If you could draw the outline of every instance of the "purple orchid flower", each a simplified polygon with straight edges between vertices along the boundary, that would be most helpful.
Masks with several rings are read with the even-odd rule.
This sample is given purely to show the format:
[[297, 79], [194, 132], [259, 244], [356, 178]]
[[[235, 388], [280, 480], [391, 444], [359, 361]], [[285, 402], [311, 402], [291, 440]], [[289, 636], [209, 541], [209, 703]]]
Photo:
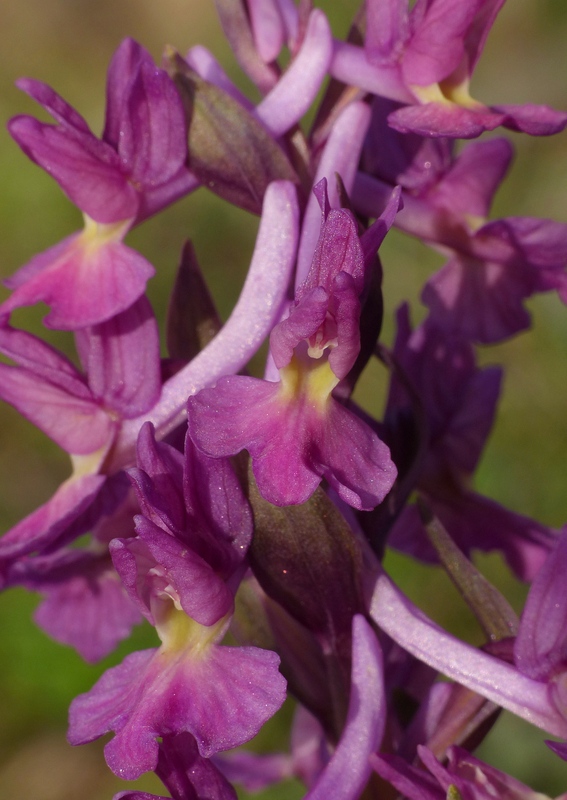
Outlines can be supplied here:
[[[183, 500], [179, 493], [178, 452], [164, 444], [156, 445], [149, 426], [142, 432], [140, 445], [141, 461], [153, 474], [138, 470], [133, 475], [144, 513], [136, 518], [137, 538], [112, 540], [110, 546], [113, 562], [131, 599], [156, 629], [162, 643], [159, 649], [133, 653], [120, 665], [107, 671], [90, 692], [75, 699], [71, 705], [69, 739], [72, 744], [82, 744], [113, 730], [116, 735], [105, 747], [107, 762], [116, 774], [128, 780], [156, 767], [159, 755], [158, 737], [188, 732], [194, 738], [202, 759], [248, 741], [275, 712], [285, 699], [285, 681], [278, 671], [279, 658], [275, 653], [252, 647], [226, 647], [219, 644], [227, 629], [233, 610], [235, 586], [229, 580], [244, 557], [251, 530], [251, 517], [235, 478], [230, 480], [224, 462], [207, 460], [188, 447], [183, 478]], [[190, 519], [180, 539], [169, 528], [182, 521], [182, 504]], [[202, 506], [213, 516], [204, 521]], [[225, 528], [224, 538], [219, 537], [219, 524]], [[209, 522], [210, 530], [198, 527]]]
[[367, 4], [367, 32], [364, 47], [336, 41], [331, 75], [348, 84], [360, 87], [373, 94], [406, 104], [388, 117], [389, 125], [404, 133], [412, 132], [423, 136], [464, 138], [473, 138], [488, 130], [501, 126], [535, 135], [549, 135], [563, 130], [567, 124], [567, 114], [539, 105], [498, 105], [490, 108], [475, 100], [469, 95], [469, 83], [491, 27], [505, 0], [418, 0], [410, 10], [408, 0], [373, 0]]
[[353, 366], [360, 348], [359, 320], [361, 295], [365, 285], [365, 254], [376, 250], [390, 225], [398, 206], [398, 197], [394, 197], [384, 216], [362, 241], [358, 237], [356, 223], [349, 211], [329, 209], [324, 186], [318, 188], [324, 213], [321, 234], [310, 273], [298, 291], [288, 316], [273, 329], [270, 339], [271, 354], [280, 373], [280, 381], [272, 382], [237, 376], [222, 378], [214, 388], [204, 390], [188, 400], [188, 424], [191, 437], [204, 452], [215, 457], [232, 455], [245, 448], [249, 450], [259, 490], [265, 498], [276, 505], [302, 503], [308, 499], [324, 477], [346, 502], [357, 508], [367, 509], [379, 504], [395, 480], [395, 470], [386, 447], [366, 425], [331, 396], [332, 392]]
[[74, 330], [107, 320], [127, 308], [144, 293], [147, 280], [154, 274], [154, 269], [145, 259], [121, 242], [132, 226], [176, 200], [199, 185], [186, 168], [187, 136], [183, 107], [173, 83], [164, 71], [156, 67], [147, 51], [131, 39], [126, 39], [116, 51], [108, 72], [106, 122], [102, 139], [96, 139], [83, 118], [47, 85], [28, 79], [21, 79], [17, 85], [44, 107], [56, 121], [57, 125], [48, 125], [28, 116], [15, 117], [9, 124], [10, 133], [27, 155], [55, 178], [69, 198], [84, 212], [86, 228], [31, 260], [5, 283], [15, 292], [0, 307], [0, 314], [8, 314], [17, 307], [43, 301], [52, 307], [45, 323], [50, 327]]
[[[481, 343], [498, 342], [530, 326], [530, 317], [523, 302], [535, 293], [557, 289], [563, 299], [567, 294], [567, 226], [551, 220], [525, 217], [512, 217], [491, 221], [487, 219], [494, 194], [506, 173], [512, 157], [510, 144], [506, 140], [496, 139], [471, 144], [453, 161], [448, 142], [428, 142], [416, 136], [408, 138], [384, 129], [384, 104], [377, 104], [367, 150], [373, 154], [366, 163], [377, 180], [367, 175], [358, 175], [354, 194], [356, 207], [367, 213], [376, 214], [392, 185], [399, 183], [404, 189], [404, 206], [395, 223], [397, 227], [423, 240], [451, 258], [427, 283], [421, 296], [436, 323], [447, 330]], [[381, 149], [372, 146], [377, 137], [389, 144]]]
[[[391, 425], [393, 453], [403, 453], [408, 451], [407, 421], [422, 416], [424, 447], [416, 478], [417, 489], [463, 551], [500, 549], [518, 576], [524, 580], [531, 580], [538, 571], [556, 540], [556, 534], [547, 527], [505, 508], [471, 490], [470, 483], [494, 420], [501, 382], [501, 369], [494, 367], [476, 368], [473, 348], [468, 341], [447, 334], [428, 320], [412, 332], [407, 305], [398, 310], [398, 332], [393, 354], [403, 376], [403, 381], [394, 372], [385, 416], [386, 424]], [[424, 560], [436, 562], [437, 557], [427, 538], [416, 506], [405, 507], [390, 533], [389, 544]], [[411, 425], [411, 438], [415, 429]]]

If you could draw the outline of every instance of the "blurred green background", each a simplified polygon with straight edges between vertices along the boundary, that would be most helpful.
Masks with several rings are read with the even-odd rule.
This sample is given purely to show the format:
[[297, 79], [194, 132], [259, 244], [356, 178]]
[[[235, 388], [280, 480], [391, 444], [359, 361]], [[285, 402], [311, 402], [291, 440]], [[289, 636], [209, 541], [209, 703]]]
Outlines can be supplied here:
[[[3, 122], [19, 112], [42, 116], [33, 103], [12, 85], [18, 76], [36, 77], [50, 84], [84, 115], [96, 133], [103, 127], [105, 70], [116, 45], [127, 35], [138, 39], [158, 61], [166, 42], [183, 51], [198, 42], [209, 46], [244, 89], [254, 91], [237, 73], [228, 46], [223, 42], [212, 1], [188, 0], [0, 0], [0, 116]], [[131, 785], [114, 778], [104, 766], [100, 743], [73, 749], [64, 742], [67, 708], [72, 697], [89, 689], [100, 673], [130, 650], [154, 645], [153, 633], [142, 627], [114, 656], [96, 667], [84, 665], [73, 652], [50, 641], [30, 621], [37, 599], [19, 590], [0, 595], [0, 800], [106, 800]], [[557, 527], [567, 522], [567, 434], [565, 425], [567, 309], [552, 295], [530, 301], [536, 331], [480, 352], [482, 362], [506, 364], [506, 377], [497, 425], [477, 478], [477, 488], [511, 508]], [[183, 240], [192, 238], [222, 315], [226, 318], [243, 282], [253, 245], [258, 220], [223, 203], [201, 190], [134, 232], [128, 240], [158, 268], [149, 292], [159, 318], [163, 321], [169, 289]], [[485, 102], [540, 102], [567, 109], [567, 3], [563, 0], [510, 0], [495, 25], [473, 83], [473, 94]], [[50, 178], [21, 154], [2, 126], [0, 133], [0, 276], [8, 276], [34, 255], [80, 227], [81, 217]], [[0, 530], [5, 530], [46, 500], [68, 473], [68, 458], [6, 405], [0, 408]], [[493, 216], [518, 215], [549, 216], [567, 223], [567, 137], [565, 133], [547, 140], [513, 136], [519, 157], [498, 197]], [[541, 733], [505, 714], [482, 748], [483, 757], [551, 796], [567, 789], [567, 766], [546, 751]], [[418, 301], [421, 284], [441, 260], [420, 245], [392, 232], [382, 250], [385, 273], [385, 340], [391, 341], [393, 311], [402, 300], [410, 298], [416, 322], [424, 315]], [[391, 553], [387, 565], [407, 592], [449, 629], [480, 642], [480, 635], [443, 575]], [[478, 559], [483, 568], [520, 610], [526, 590], [511, 578], [495, 556]], [[383, 404], [385, 379], [378, 367], [371, 367], [359, 400], [379, 414]], [[338, 36], [344, 33], [357, 3], [338, 0], [322, 3]], [[15, 323], [38, 332], [45, 309], [34, 308], [15, 313]], [[289, 785], [264, 793], [270, 799], [301, 797], [299, 787]], [[48, 340], [69, 351], [67, 336], [49, 331]], [[285, 743], [284, 726], [273, 723], [269, 739]], [[142, 789], [159, 792], [159, 783], [150, 776], [138, 782]]]

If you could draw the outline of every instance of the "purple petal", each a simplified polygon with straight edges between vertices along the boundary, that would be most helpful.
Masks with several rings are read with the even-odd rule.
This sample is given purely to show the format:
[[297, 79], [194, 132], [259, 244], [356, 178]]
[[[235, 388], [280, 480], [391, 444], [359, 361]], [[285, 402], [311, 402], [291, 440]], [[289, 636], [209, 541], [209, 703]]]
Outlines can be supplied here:
[[[347, 192], [352, 188], [364, 139], [370, 120], [370, 112], [366, 104], [359, 102], [349, 104], [338, 118], [334, 125], [321, 157], [313, 183], [315, 187], [322, 179], [338, 173], [341, 177]], [[297, 262], [295, 285], [297, 288], [305, 281], [310, 269], [321, 231], [320, 221], [321, 211], [317, 197], [313, 193], [308, 201], [303, 223]], [[328, 188], [330, 206], [334, 208], [340, 207], [335, 181], [331, 181]]]
[[22, 574], [18, 579], [30, 589], [41, 592], [46, 597], [34, 613], [35, 622], [57, 641], [74, 647], [86, 662], [94, 663], [112, 652], [118, 643], [129, 636], [133, 626], [141, 621], [141, 616], [127, 596], [107, 555], [100, 556], [76, 551], [64, 551], [53, 556], [33, 559], [23, 566]]
[[13, 328], [7, 324], [0, 324], [0, 350], [3, 354], [17, 363], [20, 367], [72, 395], [83, 400], [92, 400], [92, 395], [83, 377], [69, 359], [37, 337], [24, 331]]
[[298, 288], [296, 297], [301, 298], [305, 291], [317, 287], [323, 287], [328, 293], [332, 291], [334, 281], [339, 272], [344, 272], [353, 277], [358, 295], [362, 292], [364, 281], [364, 257], [358, 234], [356, 223], [351, 213], [343, 209], [331, 209], [322, 225], [310, 270], [304, 283]]
[[208, 458], [198, 451], [187, 434], [185, 446], [185, 463], [183, 481], [183, 493], [187, 514], [191, 519], [188, 539], [193, 541], [193, 545], [214, 570], [228, 580], [245, 557], [252, 538], [253, 528], [252, 514], [239, 481], [229, 461], [222, 458]]
[[164, 737], [159, 750], [158, 764], [156, 768], [156, 773], [161, 780], [168, 788], [172, 796], [185, 800], [198, 800], [202, 798], [209, 800], [237, 800], [236, 793], [233, 788], [226, 780], [211, 759], [202, 758], [199, 754], [195, 740], [188, 732], [176, 735]]
[[341, 380], [346, 377], [354, 365], [361, 349], [360, 338], [360, 322], [361, 306], [359, 296], [352, 276], [342, 270], [335, 279], [329, 310], [336, 324], [336, 338], [337, 346], [331, 349], [328, 360], [330, 366], [335, 376]]
[[322, 474], [343, 500], [353, 507], [362, 510], [370, 510], [380, 504], [392, 487], [398, 471], [391, 459], [389, 449], [367, 425], [354, 414], [339, 403], [331, 399], [324, 425], [318, 430], [312, 458], [316, 470]]
[[505, 176], [511, 161], [513, 153], [511, 144], [506, 139], [496, 138], [491, 140], [472, 143], [465, 147], [450, 169], [430, 192], [428, 199], [436, 205], [445, 207], [452, 212], [464, 215], [470, 215], [484, 219], [488, 215], [494, 194]]
[[396, 476], [396, 471], [387, 448], [370, 428], [353, 414], [331, 398], [320, 408], [302, 396], [288, 398], [281, 385], [251, 378], [232, 376], [221, 379], [215, 388], [204, 390], [188, 401], [188, 420], [190, 435], [201, 449], [213, 456], [228, 456], [246, 448], [251, 454], [256, 481], [263, 497], [277, 506], [306, 502], [324, 476], [345, 501], [357, 508], [367, 510], [376, 506], [390, 489]]
[[376, 754], [370, 756], [370, 761], [376, 772], [402, 794], [408, 800], [446, 800], [447, 794], [443, 792], [434, 778], [422, 769], [414, 766], [398, 756], [390, 754]]
[[[545, 743], [554, 753], [567, 762], [567, 742], [559, 742], [547, 740], [546, 739]], [[556, 800], [565, 800], [565, 796], [563, 795]]]
[[136, 218], [136, 224], [138, 224], [197, 189], [201, 184], [198, 178], [183, 166], [177, 174], [166, 183], [152, 187], [146, 187], [144, 192], [140, 199], [140, 204], [138, 214]]
[[509, 265], [458, 255], [453, 258], [438, 272], [429, 279], [422, 292], [422, 300], [430, 309], [432, 321], [447, 331], [455, 332], [472, 341], [483, 343], [493, 343], [509, 337], [530, 326], [530, 316], [522, 302], [535, 291], [533, 271], [520, 264]]
[[402, 63], [403, 76], [408, 85], [427, 86], [438, 83], [449, 76], [461, 63], [465, 55], [465, 37], [479, 8], [485, 0], [469, 0], [465, 3], [460, 0], [432, 0], [407, 46]]
[[488, 35], [497, 15], [504, 4], [505, 0], [483, 0], [477, 10], [474, 20], [467, 33], [465, 44], [468, 58], [469, 70], [472, 73], [483, 50]]
[[105, 241], [102, 237], [91, 243], [91, 234], [82, 233], [69, 237], [54, 247], [35, 257], [12, 278], [12, 285], [17, 285], [15, 291], [0, 307], [0, 313], [7, 313], [18, 307], [44, 302], [52, 308], [44, 321], [47, 327], [64, 330], [75, 330], [107, 320], [129, 307], [144, 293], [147, 280], [154, 275], [154, 268], [139, 254], [118, 241]]
[[329, 69], [331, 76], [346, 84], [359, 87], [370, 93], [399, 102], [413, 102], [414, 98], [402, 78], [399, 64], [392, 65], [386, 64], [378, 65], [370, 61], [364, 49], [346, 42], [335, 41], [333, 58]]
[[397, 186], [390, 193], [387, 197], [387, 201], [383, 210], [377, 217], [370, 227], [364, 232], [360, 239], [366, 268], [375, 255], [383, 241], [387, 233], [393, 225], [399, 211], [403, 210], [404, 204], [401, 187]]
[[186, 519], [186, 515], [183, 499], [183, 457], [176, 449], [162, 442], [156, 441], [154, 429], [150, 423], [144, 423], [139, 432], [136, 449], [138, 468], [129, 469], [128, 474], [136, 493], [142, 514], [159, 527], [170, 532], [177, 532], [183, 530]]
[[276, 83], [279, 76], [276, 68], [265, 63], [258, 54], [251, 28], [250, 18], [244, 4], [230, 4], [217, 5], [222, 28], [227, 39], [239, 64], [247, 75], [258, 87], [263, 95], [267, 93]]
[[380, 65], [394, 65], [401, 55], [409, 33], [407, 0], [387, 0], [387, 2], [367, 2], [367, 28], [365, 40], [365, 50], [370, 63]]
[[158, 399], [161, 389], [159, 339], [157, 324], [149, 301], [143, 296], [128, 309], [97, 325], [77, 332], [78, 345], [93, 394], [109, 408], [126, 418], [135, 417], [150, 409]]
[[[557, 536], [553, 530], [527, 517], [514, 513], [490, 499], [473, 492], [454, 490], [452, 495], [440, 492], [437, 496], [433, 491], [424, 491], [427, 501], [460, 548], [468, 555], [475, 550], [490, 552], [497, 550], [502, 552], [510, 567], [520, 580], [527, 581], [533, 580], [555, 543]], [[427, 538], [415, 506], [408, 506], [402, 513], [391, 532], [389, 542], [393, 546], [422, 560], [437, 563], [437, 557]]]
[[494, 246], [490, 239], [501, 240], [505, 246], [512, 248], [527, 263], [541, 270], [563, 270], [567, 262], [567, 225], [552, 220], [527, 217], [511, 217], [486, 223], [477, 233], [479, 241], [474, 243], [480, 245], [484, 239], [489, 247]]
[[[519, 781], [488, 764], [484, 763], [465, 750], [456, 746], [451, 746], [447, 752], [449, 758], [448, 771], [451, 775], [458, 777], [464, 788], [469, 787], [476, 795], [476, 791], [485, 792], [487, 796], [496, 796], [508, 800], [531, 800], [534, 796], [532, 789]], [[562, 795], [555, 800], [565, 800], [565, 795]]]
[[402, 133], [413, 133], [427, 137], [437, 137], [460, 138], [466, 139], [475, 138], [485, 131], [490, 131], [503, 124], [506, 118], [504, 113], [494, 112], [482, 105], [474, 108], [466, 108], [451, 102], [444, 103], [438, 102], [431, 102], [423, 105], [411, 105], [405, 106], [389, 114], [388, 122], [393, 128]]
[[224, 775], [233, 783], [241, 784], [247, 792], [258, 792], [282, 781], [293, 777], [292, 757], [283, 753], [261, 754], [243, 750], [215, 756], [215, 762], [219, 767]]
[[82, 477], [69, 479], [61, 485], [51, 499], [17, 524], [0, 539], [0, 559], [8, 559], [23, 555], [48, 546], [86, 511], [93, 502], [106, 481], [106, 477], [99, 475], [87, 475]]
[[[501, 380], [501, 370], [492, 366], [481, 370], [476, 367], [474, 349], [466, 340], [447, 333], [428, 321], [411, 332], [408, 307], [404, 304], [397, 312], [398, 333], [396, 338], [394, 354], [419, 397], [427, 418], [430, 441], [430, 461], [425, 485], [432, 486], [437, 477], [436, 473], [455, 472], [468, 475], [474, 471], [493, 423]], [[413, 401], [405, 385], [395, 376], [391, 382], [387, 411], [389, 416], [411, 412]]]
[[139, 71], [142, 64], [153, 64], [150, 54], [136, 41], [128, 37], [123, 40], [114, 53], [108, 68], [106, 90], [106, 115], [103, 141], [108, 142], [114, 150], [118, 150], [121, 126], [123, 121], [124, 110], [127, 105], [132, 83]]
[[90, 217], [100, 223], [113, 223], [135, 218], [138, 208], [138, 198], [136, 190], [128, 181], [127, 175], [122, 172], [117, 154], [106, 144], [97, 140], [89, 131], [79, 137], [70, 135], [66, 129], [47, 125], [27, 116], [13, 118], [9, 124], [9, 132], [30, 159], [47, 171], [58, 183], [73, 203]]
[[105, 746], [105, 756], [111, 770], [124, 779], [134, 779], [144, 772], [155, 769], [158, 761], [158, 737], [187, 731], [195, 737], [201, 756], [210, 757], [213, 753], [240, 745], [252, 738], [281, 705], [285, 697], [285, 682], [277, 670], [279, 659], [275, 653], [251, 647], [235, 648], [213, 646], [205, 653], [194, 655], [183, 651], [179, 654], [151, 650], [130, 654], [119, 666], [109, 669], [88, 693], [77, 697], [71, 705], [68, 738], [72, 744], [82, 744], [93, 740], [107, 732], [114, 731], [117, 735]]
[[525, 674], [537, 680], [548, 679], [565, 666], [567, 659], [567, 594], [565, 590], [565, 577], [567, 566], [567, 532], [565, 530], [533, 581], [523, 612], [520, 626], [514, 648], [515, 665]]
[[285, 41], [285, 31], [277, 0], [248, 0], [247, 9], [249, 15], [253, 35], [256, 48], [260, 57], [266, 64], [276, 60]]
[[[74, 699], [70, 706], [68, 739], [71, 744], [76, 745], [93, 741], [108, 731], [121, 729], [128, 721], [129, 713], [133, 705], [141, 699], [143, 692], [143, 682], [145, 674], [157, 651], [152, 649], [133, 653], [127, 656], [121, 664], [106, 671], [89, 692]], [[157, 761], [157, 753], [154, 765]]]
[[148, 551], [142, 554], [143, 565], [135, 556], [140, 549], [138, 539], [116, 539], [109, 545], [113, 562], [132, 599], [142, 611], [148, 595], [157, 594], [164, 583], [175, 592], [183, 609], [189, 617], [204, 626], [212, 626], [233, 610], [233, 595], [222, 580], [202, 558], [173, 536], [163, 531], [142, 516], [136, 518], [136, 532]]
[[143, 60], [129, 88], [125, 106], [121, 111], [122, 115], [118, 151], [123, 168], [128, 173], [129, 179], [143, 190], [166, 182], [176, 175], [185, 162], [187, 155], [187, 131], [182, 103], [173, 83], [165, 71], [159, 69], [149, 60]]
[[401, 135], [390, 127], [387, 122], [387, 116], [401, 105], [380, 97], [374, 97], [372, 104], [372, 121], [365, 144], [363, 160], [365, 172], [369, 173], [393, 186], [397, 184], [419, 196], [430, 187], [435, 186], [439, 179], [443, 177], [452, 164], [452, 142], [444, 139], [425, 139], [414, 134]]
[[354, 800], [359, 797], [371, 773], [370, 757], [380, 745], [384, 731], [386, 715], [386, 705], [383, 682], [382, 653], [377, 639], [371, 627], [360, 614], [353, 617], [353, 660], [349, 706], [347, 720], [337, 748], [315, 785], [305, 796], [305, 800]]
[[455, 410], [440, 442], [438, 451], [444, 462], [464, 474], [472, 474], [475, 470], [494, 422], [502, 378], [502, 370], [497, 367], [488, 367], [469, 376], [466, 387], [462, 386], [459, 399], [459, 407]]
[[567, 113], [560, 112], [543, 105], [523, 104], [525, 105], [497, 105], [492, 108], [497, 112], [505, 115], [504, 126], [510, 129], [527, 133], [531, 135], [540, 136], [552, 135], [565, 129], [567, 125]]
[[82, 134], [88, 134], [95, 139], [83, 117], [47, 84], [33, 79], [21, 78], [16, 83], [17, 87], [23, 91], [39, 104], [66, 130], [71, 134], [75, 134], [79, 139]]
[[238, 89], [222, 67], [216, 58], [208, 49], [201, 45], [196, 45], [187, 52], [185, 59], [188, 65], [202, 78], [220, 88], [248, 111], [252, 113], [254, 110], [254, 104]]
[[93, 454], [111, 442], [116, 425], [105, 410], [92, 398], [84, 398], [75, 396], [32, 373], [17, 367], [0, 364], [0, 397], [5, 401], [11, 403], [24, 416], [44, 432], [64, 450], [73, 455], [88, 455]]
[[278, 370], [288, 365], [292, 359], [295, 348], [302, 342], [315, 334], [325, 320], [329, 304], [329, 296], [323, 287], [318, 286], [303, 294], [298, 303], [292, 307], [289, 316], [277, 324], [270, 334], [270, 353]]
[[307, 414], [295, 411], [293, 400], [289, 405], [280, 399], [280, 384], [236, 376], [229, 376], [220, 380], [214, 389], [205, 389], [188, 401], [188, 422], [190, 435], [199, 447], [211, 456], [225, 456], [234, 454], [245, 448], [249, 450], [258, 487], [264, 498], [277, 506], [306, 502], [322, 479], [311, 464]]

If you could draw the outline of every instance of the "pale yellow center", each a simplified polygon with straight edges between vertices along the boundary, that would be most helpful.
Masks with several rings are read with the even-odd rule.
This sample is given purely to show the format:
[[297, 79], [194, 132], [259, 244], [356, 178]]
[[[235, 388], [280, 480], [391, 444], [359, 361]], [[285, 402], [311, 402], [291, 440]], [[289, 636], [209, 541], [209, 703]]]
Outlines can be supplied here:
[[115, 223], [110, 223], [106, 224], [97, 222], [86, 215], [83, 215], [85, 226], [79, 237], [79, 241], [81, 246], [86, 249], [91, 249], [100, 247], [110, 243], [122, 241], [133, 221], [132, 219], [123, 220]]
[[449, 78], [443, 81], [427, 86], [412, 85], [410, 88], [412, 92], [421, 103], [429, 103], [434, 102], [446, 104], [446, 105], [455, 104], [465, 108], [474, 109], [484, 108], [483, 104], [471, 97], [469, 90], [469, 82], [468, 78], [456, 83]]
[[165, 654], [176, 655], [183, 651], [191, 651], [191, 657], [195, 658], [205, 654], [213, 644], [220, 639], [228, 626], [230, 615], [222, 618], [212, 626], [203, 626], [188, 616], [183, 610], [178, 608], [173, 603], [167, 607], [167, 611], [161, 613], [159, 618], [156, 622], [157, 631], [162, 643], [161, 651]]
[[281, 382], [281, 396], [288, 401], [302, 396], [317, 406], [324, 406], [328, 400], [333, 390], [340, 381], [330, 367], [328, 360], [313, 360], [305, 363], [294, 356], [288, 365], [280, 370]]

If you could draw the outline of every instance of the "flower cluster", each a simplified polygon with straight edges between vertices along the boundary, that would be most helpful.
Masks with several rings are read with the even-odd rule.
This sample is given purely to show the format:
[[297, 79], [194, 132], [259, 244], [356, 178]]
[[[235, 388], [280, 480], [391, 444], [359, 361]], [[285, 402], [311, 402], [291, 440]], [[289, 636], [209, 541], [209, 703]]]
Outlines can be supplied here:
[[[346, 41], [336, 40], [323, 10], [292, 0], [234, 0], [217, 4], [222, 26], [240, 67], [262, 98], [256, 104], [241, 92], [209, 51], [198, 45], [182, 56], [168, 48], [159, 67], [143, 47], [129, 38], [120, 44], [108, 69], [105, 128], [100, 139], [62, 97], [42, 82], [23, 78], [17, 85], [50, 114], [52, 123], [21, 115], [9, 121], [9, 133], [27, 156], [51, 175], [84, 216], [84, 229], [36, 256], [5, 282], [11, 293], [0, 306], [0, 395], [71, 457], [71, 473], [50, 499], [0, 537], [1, 588], [23, 586], [42, 595], [36, 621], [47, 633], [93, 663], [108, 655], [142, 619], [155, 629], [159, 645], [129, 655], [71, 703], [68, 739], [75, 746], [112, 734], [103, 751], [110, 770], [128, 781], [154, 770], [173, 800], [235, 800], [234, 782], [255, 791], [292, 775], [304, 782], [308, 800], [342, 800], [402, 796], [414, 800], [479, 800], [535, 797], [528, 787], [471, 754], [503, 707], [560, 740], [546, 742], [558, 758], [567, 760], [567, 534], [499, 505], [473, 489], [474, 474], [495, 419], [503, 370], [477, 364], [476, 346], [501, 342], [531, 327], [526, 301], [538, 292], [555, 292], [567, 303], [567, 224], [524, 216], [490, 219], [491, 203], [512, 162], [512, 144], [500, 135], [460, 145], [500, 126], [533, 136], [556, 134], [567, 126], [567, 114], [537, 104], [486, 106], [469, 95], [469, 81], [503, 0], [367, 0]], [[158, 322], [145, 291], [155, 267], [123, 241], [133, 227], [193, 191], [208, 191], [260, 218], [256, 244], [242, 292], [226, 322], [221, 323], [190, 242], [184, 245], [167, 324], [168, 357], [162, 357]], [[405, 596], [382, 565], [387, 547], [446, 570], [486, 634], [479, 648], [443, 629]], [[393, 225], [448, 258], [423, 286], [424, 319], [414, 328], [407, 303], [397, 309], [395, 343], [382, 342], [383, 273], [396, 268], [377, 254]], [[472, 562], [477, 551], [499, 551], [516, 577], [530, 585], [521, 619]], [[297, 703], [289, 753], [256, 754], [243, 749], [290, 695]], [[74, 337], [75, 361], [13, 323], [16, 309], [41, 302], [50, 307], [44, 325]], [[383, 414], [358, 406], [355, 391], [370, 361], [381, 364], [389, 386]], [[247, 367], [267, 341], [264, 375], [251, 375]], [[142, 791], [127, 790], [114, 800], [161, 800]]]

